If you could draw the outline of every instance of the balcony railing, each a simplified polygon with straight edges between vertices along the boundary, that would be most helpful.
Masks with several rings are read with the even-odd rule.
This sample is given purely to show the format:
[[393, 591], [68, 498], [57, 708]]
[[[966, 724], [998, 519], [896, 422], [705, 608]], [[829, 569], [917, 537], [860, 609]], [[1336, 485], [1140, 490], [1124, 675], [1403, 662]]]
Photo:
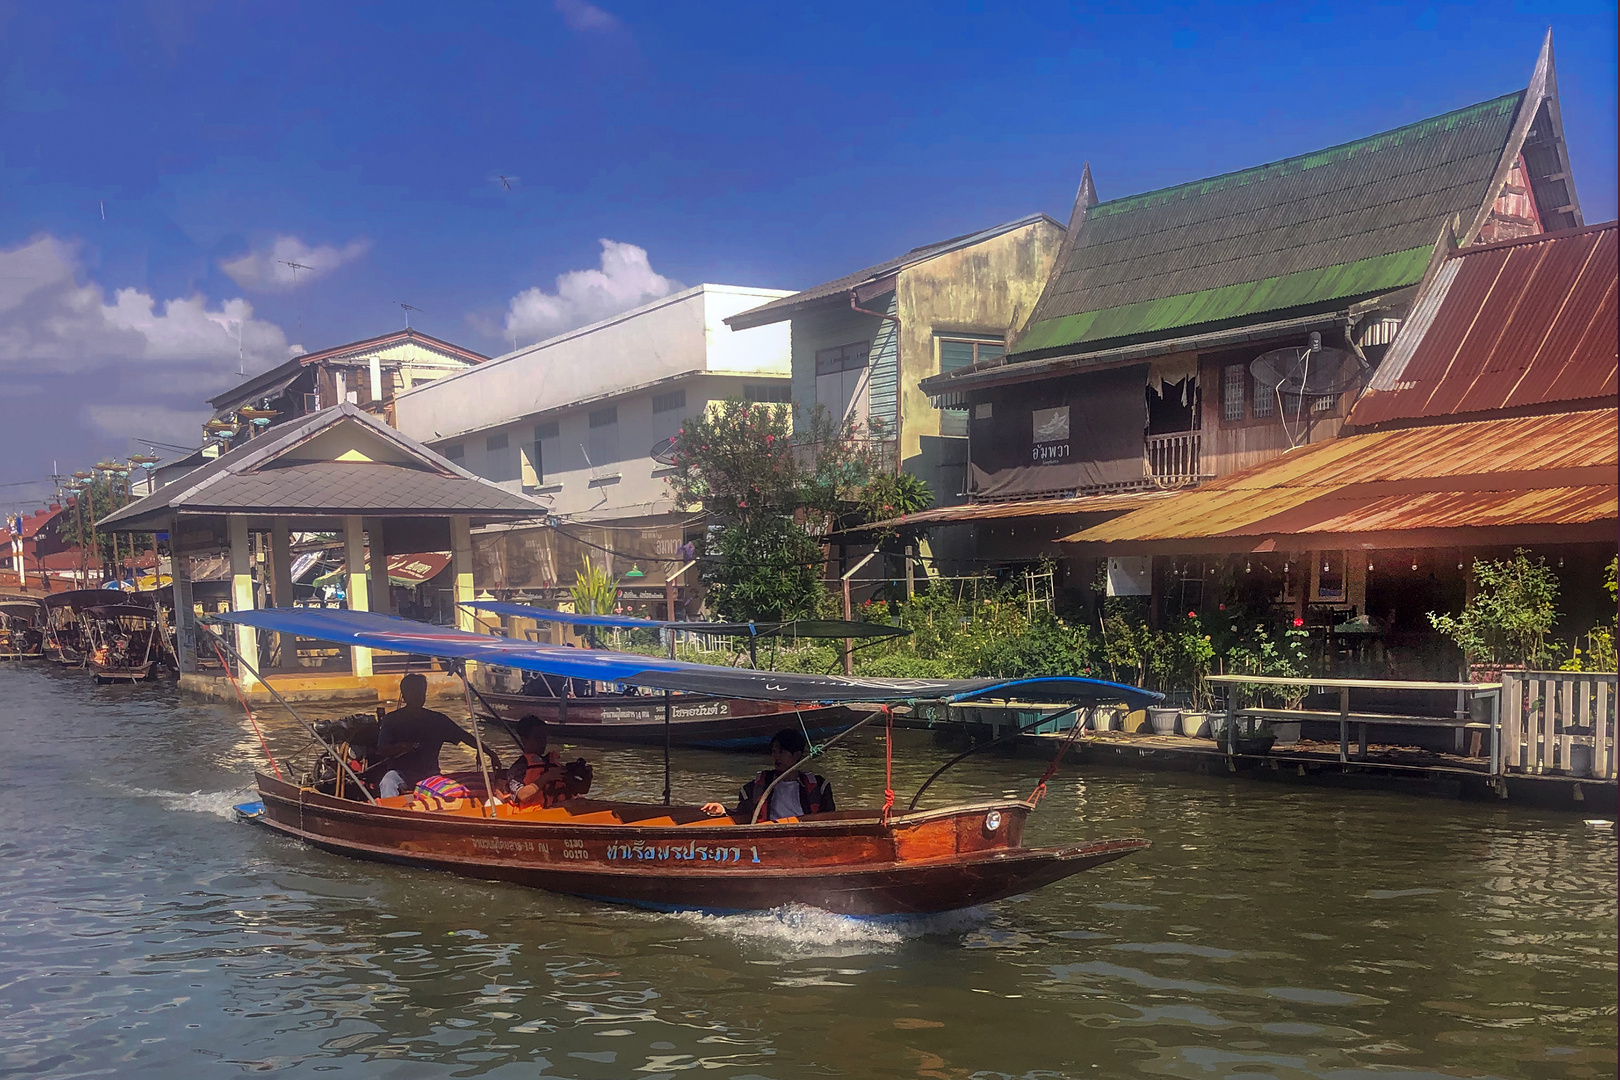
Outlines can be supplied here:
[[1201, 433], [1196, 431], [1151, 436], [1146, 437], [1144, 461], [1145, 475], [1157, 482], [1170, 485], [1194, 483], [1203, 477], [1201, 466]]

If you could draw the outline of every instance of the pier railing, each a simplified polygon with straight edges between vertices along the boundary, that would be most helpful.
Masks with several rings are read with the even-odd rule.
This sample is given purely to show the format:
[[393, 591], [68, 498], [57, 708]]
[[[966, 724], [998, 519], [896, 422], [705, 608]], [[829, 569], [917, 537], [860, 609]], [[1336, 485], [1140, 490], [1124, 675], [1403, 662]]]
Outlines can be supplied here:
[[1617, 707], [1617, 684], [1620, 680], [1615, 674], [1563, 672], [1503, 672], [1502, 744], [1504, 770], [1534, 774], [1559, 773], [1603, 779], [1616, 779]]

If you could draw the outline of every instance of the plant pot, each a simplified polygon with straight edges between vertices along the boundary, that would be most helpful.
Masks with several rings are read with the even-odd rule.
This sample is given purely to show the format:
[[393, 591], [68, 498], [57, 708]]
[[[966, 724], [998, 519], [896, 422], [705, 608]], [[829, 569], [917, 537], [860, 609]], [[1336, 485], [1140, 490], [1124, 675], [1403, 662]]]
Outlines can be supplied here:
[[1239, 755], [1262, 756], [1269, 754], [1275, 741], [1275, 736], [1268, 732], [1260, 735], [1246, 735], [1238, 737], [1235, 747], [1235, 753]]
[[1210, 716], [1205, 712], [1187, 711], [1181, 714], [1180, 723], [1182, 735], [1193, 738], [1210, 738]]
[[1289, 745], [1299, 742], [1301, 735], [1301, 722], [1273, 722], [1268, 725], [1269, 732], [1272, 736], [1276, 744]]
[[1160, 708], [1147, 709], [1148, 719], [1153, 735], [1176, 735], [1181, 710], [1173, 708]]

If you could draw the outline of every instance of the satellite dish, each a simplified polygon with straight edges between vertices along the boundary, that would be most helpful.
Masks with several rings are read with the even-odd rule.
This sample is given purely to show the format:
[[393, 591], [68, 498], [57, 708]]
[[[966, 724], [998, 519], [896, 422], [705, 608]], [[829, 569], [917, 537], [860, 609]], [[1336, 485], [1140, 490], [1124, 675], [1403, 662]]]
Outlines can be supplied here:
[[662, 465], [671, 466], [675, 464], [675, 455], [676, 437], [672, 436], [662, 440], [654, 445], [650, 452], [650, 457], [656, 462]]
[[1257, 383], [1285, 395], [1324, 396], [1342, 393], [1363, 379], [1367, 366], [1358, 356], [1345, 350], [1320, 346], [1319, 335], [1312, 334], [1313, 346], [1281, 348], [1267, 352], [1253, 360], [1249, 370]]

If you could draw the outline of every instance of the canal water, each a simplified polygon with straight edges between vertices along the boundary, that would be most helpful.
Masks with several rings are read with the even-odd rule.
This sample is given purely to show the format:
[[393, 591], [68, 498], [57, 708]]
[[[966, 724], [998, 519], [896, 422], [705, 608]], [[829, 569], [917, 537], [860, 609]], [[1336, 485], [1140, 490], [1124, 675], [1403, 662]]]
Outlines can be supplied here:
[[[182, 697], [171, 687], [96, 687], [80, 673], [12, 664], [0, 677], [0, 1077], [323, 1075], [378, 1077], [775, 1078], [1348, 1077], [1614, 1077], [1616, 1069], [1616, 837], [1613, 824], [1510, 807], [1279, 787], [1157, 773], [1064, 769], [1030, 826], [1032, 844], [1132, 835], [1150, 837], [1153, 849], [1019, 900], [926, 920], [856, 921], [805, 909], [726, 917], [647, 913], [331, 856], [230, 820], [261, 753], [240, 712]], [[676, 754], [678, 800], [728, 796], [760, 763], [750, 756], [687, 752]], [[939, 797], [1027, 792], [1040, 762], [984, 756], [937, 784]], [[831, 755], [824, 769], [845, 804], [881, 799], [883, 746], [877, 737]], [[595, 755], [601, 793], [652, 796], [662, 786], [658, 751], [620, 748]], [[923, 733], [896, 734], [898, 787], [907, 792], [948, 754]], [[269, 719], [268, 738], [283, 753], [305, 742], [288, 719]]]

